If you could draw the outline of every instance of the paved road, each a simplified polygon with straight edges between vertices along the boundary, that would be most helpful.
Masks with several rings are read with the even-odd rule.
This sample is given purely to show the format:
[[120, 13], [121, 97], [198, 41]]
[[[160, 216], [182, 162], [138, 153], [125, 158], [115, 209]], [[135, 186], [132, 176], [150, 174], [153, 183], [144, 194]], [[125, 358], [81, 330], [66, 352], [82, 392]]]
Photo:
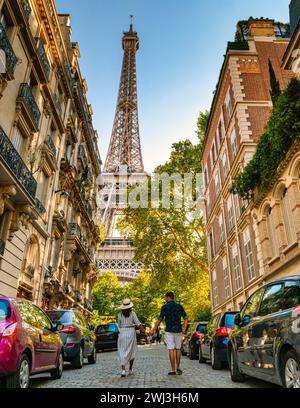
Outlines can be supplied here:
[[116, 352], [106, 352], [98, 354], [97, 364], [93, 365], [86, 364], [81, 370], [72, 369], [70, 365], [66, 364], [62, 378], [59, 380], [52, 381], [47, 374], [39, 376], [33, 377], [31, 383], [31, 387], [40, 388], [151, 388], [213, 388], [215, 387], [228, 388], [236, 387], [241, 388], [269, 388], [273, 386], [264, 382], [252, 379], [245, 383], [239, 384], [232, 383], [227, 369], [216, 371], [212, 370], [209, 364], [199, 364], [198, 361], [190, 361], [187, 357], [183, 357], [182, 364], [182, 368], [184, 372], [183, 376], [168, 377], [169, 366], [167, 354], [165, 347], [153, 345], [154, 346], [139, 346], [134, 375], [123, 379], [120, 376], [116, 361]]

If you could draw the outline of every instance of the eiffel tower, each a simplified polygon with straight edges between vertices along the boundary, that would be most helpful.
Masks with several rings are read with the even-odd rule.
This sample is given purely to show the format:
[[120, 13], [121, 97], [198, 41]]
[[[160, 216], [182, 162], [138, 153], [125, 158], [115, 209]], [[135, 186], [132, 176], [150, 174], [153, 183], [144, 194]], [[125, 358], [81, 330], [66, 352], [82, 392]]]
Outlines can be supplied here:
[[143, 265], [134, 261], [134, 251], [133, 242], [122, 236], [118, 230], [117, 223], [122, 214], [122, 208], [124, 208], [124, 197], [129, 186], [142, 184], [147, 178], [143, 164], [140, 139], [138, 116], [136, 65], [136, 53], [139, 48], [139, 39], [137, 33], [133, 29], [132, 15], [130, 18], [130, 30], [123, 33], [122, 44], [124, 52], [120, 83], [116, 110], [112, 133], [103, 173], [103, 187], [100, 194], [101, 207], [100, 222], [106, 227], [106, 237], [99, 248], [97, 264], [99, 274], [112, 270], [123, 283], [131, 281], [143, 269]]

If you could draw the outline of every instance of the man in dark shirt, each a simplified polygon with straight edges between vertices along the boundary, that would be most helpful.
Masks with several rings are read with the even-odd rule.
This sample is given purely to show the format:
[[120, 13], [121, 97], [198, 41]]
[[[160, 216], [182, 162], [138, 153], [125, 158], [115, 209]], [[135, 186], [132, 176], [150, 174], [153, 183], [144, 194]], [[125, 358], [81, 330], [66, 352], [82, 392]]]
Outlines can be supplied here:
[[[183, 307], [179, 304], [174, 301], [174, 292], [168, 292], [165, 299], [167, 303], [162, 307], [160, 315], [155, 325], [154, 332], [156, 332], [162, 321], [165, 319], [166, 327], [165, 332], [165, 336], [167, 347], [169, 351], [169, 355], [172, 371], [168, 375], [181, 375], [182, 371], [180, 368], [181, 352], [182, 338], [186, 333], [188, 322], [188, 318], [186, 313]], [[184, 318], [184, 326], [182, 330], [181, 319]], [[176, 366], [175, 363], [175, 349], [176, 351]]]

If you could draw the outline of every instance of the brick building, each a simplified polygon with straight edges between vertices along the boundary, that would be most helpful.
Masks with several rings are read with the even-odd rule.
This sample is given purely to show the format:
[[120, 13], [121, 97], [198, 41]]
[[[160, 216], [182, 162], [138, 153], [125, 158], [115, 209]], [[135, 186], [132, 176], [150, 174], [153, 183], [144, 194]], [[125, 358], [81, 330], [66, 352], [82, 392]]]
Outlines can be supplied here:
[[263, 267], [261, 260], [261, 246], [257, 239], [256, 227], [248, 203], [230, 193], [230, 188], [233, 180], [250, 160], [255, 152], [256, 145], [272, 110], [272, 103], [270, 95], [269, 62], [270, 60], [281, 88], [285, 88], [292, 75], [290, 71], [282, 69], [281, 62], [289, 41], [287, 38], [279, 37], [277, 27], [273, 20], [265, 19], [250, 19], [244, 24], [246, 30], [241, 41], [229, 42], [213, 101], [202, 157], [206, 213], [205, 218], [209, 263], [210, 281], [213, 312], [238, 309], [250, 292], [256, 288], [262, 279]]

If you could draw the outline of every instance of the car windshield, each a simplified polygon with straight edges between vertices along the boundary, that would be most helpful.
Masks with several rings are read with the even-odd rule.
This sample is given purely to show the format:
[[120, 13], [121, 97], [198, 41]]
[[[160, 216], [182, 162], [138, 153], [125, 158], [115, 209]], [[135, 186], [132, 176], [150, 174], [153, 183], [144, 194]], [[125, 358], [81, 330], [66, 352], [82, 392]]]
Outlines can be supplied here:
[[231, 313], [232, 314], [226, 314], [225, 317], [225, 322], [224, 326], [229, 328], [233, 328], [234, 324], [235, 314]]
[[0, 299], [0, 322], [3, 321], [7, 320], [10, 316], [11, 311], [10, 310], [10, 306], [8, 301], [3, 299]]
[[206, 325], [204, 324], [199, 324], [196, 329], [197, 332], [204, 334], [206, 333]]
[[118, 330], [117, 325], [115, 324], [104, 324], [106, 325], [102, 325], [98, 326], [97, 333], [110, 332], [117, 332]]
[[71, 311], [48, 311], [46, 312], [49, 317], [54, 323], [59, 322], [63, 323], [61, 324], [72, 323], [72, 317], [73, 315]]

